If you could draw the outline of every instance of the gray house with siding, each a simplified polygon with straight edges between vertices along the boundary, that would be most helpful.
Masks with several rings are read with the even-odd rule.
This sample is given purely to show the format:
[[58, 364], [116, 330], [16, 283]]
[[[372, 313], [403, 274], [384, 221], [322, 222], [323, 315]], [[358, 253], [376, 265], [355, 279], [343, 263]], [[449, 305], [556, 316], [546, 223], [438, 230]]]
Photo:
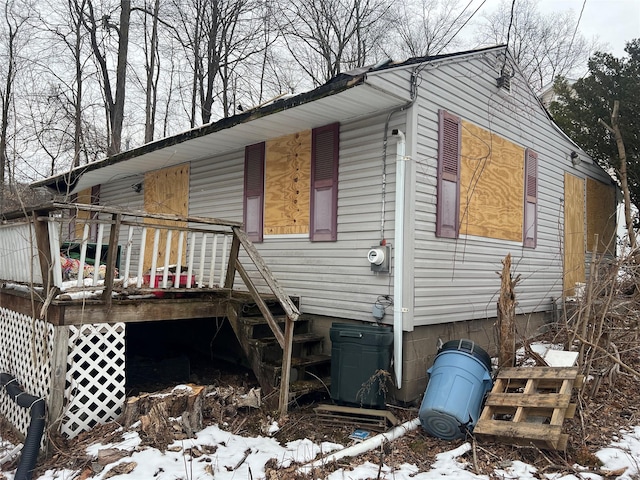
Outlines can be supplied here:
[[[218, 218], [240, 223], [284, 291], [298, 300], [300, 313], [313, 319], [313, 330], [325, 336], [324, 351], [329, 352], [328, 331], [333, 322], [378, 323], [394, 327], [394, 393], [398, 401], [414, 402], [424, 390], [438, 339], [470, 338], [491, 351], [495, 345], [494, 323], [500, 283], [501, 260], [510, 252], [515, 272], [522, 278], [516, 289], [522, 334], [530, 334], [550, 317], [564, 296], [573, 294], [574, 283], [584, 281], [586, 252], [612, 253], [615, 230], [616, 190], [612, 179], [554, 124], [503, 46], [390, 63], [342, 74], [315, 90], [285, 99], [131, 150], [36, 183], [67, 195], [77, 195], [77, 202], [161, 214]], [[118, 243], [127, 244], [125, 233], [121, 231]]]

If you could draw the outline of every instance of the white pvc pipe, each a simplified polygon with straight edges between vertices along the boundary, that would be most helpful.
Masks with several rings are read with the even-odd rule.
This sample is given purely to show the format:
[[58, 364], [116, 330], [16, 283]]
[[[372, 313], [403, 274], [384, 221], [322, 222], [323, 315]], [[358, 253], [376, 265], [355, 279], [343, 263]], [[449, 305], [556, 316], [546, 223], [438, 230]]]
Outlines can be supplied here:
[[395, 209], [394, 260], [393, 274], [394, 288], [393, 301], [394, 361], [394, 371], [397, 389], [401, 389], [402, 379], [403, 343], [403, 315], [405, 310], [403, 304], [404, 247], [404, 224], [405, 196], [405, 134], [395, 128], [391, 134], [397, 138], [396, 155], [396, 184]]
[[299, 471], [303, 473], [308, 473], [314, 468], [320, 467], [343, 458], [356, 456], [371, 450], [380, 446], [385, 442], [390, 442], [404, 435], [410, 431], [415, 430], [420, 424], [420, 419], [416, 418], [395, 427], [387, 432], [379, 434], [364, 441], [353, 445], [322, 458], [306, 464], [300, 467]]
[[12, 460], [19, 454], [23, 447], [23, 443], [20, 443], [17, 445], [3, 457], [0, 457], [0, 466], [7, 462]]

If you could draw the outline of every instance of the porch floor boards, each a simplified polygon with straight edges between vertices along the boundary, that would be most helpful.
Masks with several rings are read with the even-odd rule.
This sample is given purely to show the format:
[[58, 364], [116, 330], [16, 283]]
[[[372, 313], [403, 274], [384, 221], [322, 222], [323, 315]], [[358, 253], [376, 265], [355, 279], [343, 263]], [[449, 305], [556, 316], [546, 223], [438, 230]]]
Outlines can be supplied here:
[[[228, 315], [229, 303], [240, 305], [252, 301], [249, 293], [220, 288], [212, 289], [190, 289], [136, 290], [111, 299], [110, 305], [98, 298], [79, 299], [65, 298], [65, 291], [44, 308], [45, 302], [25, 291], [3, 287], [0, 291], [0, 306], [28, 315], [45, 319], [54, 326], [75, 325], [90, 323], [114, 323], [118, 322], [133, 323], [155, 321], [224, 317]], [[275, 300], [274, 295], [261, 295], [265, 301]], [[149, 296], [154, 293], [158, 296]]]

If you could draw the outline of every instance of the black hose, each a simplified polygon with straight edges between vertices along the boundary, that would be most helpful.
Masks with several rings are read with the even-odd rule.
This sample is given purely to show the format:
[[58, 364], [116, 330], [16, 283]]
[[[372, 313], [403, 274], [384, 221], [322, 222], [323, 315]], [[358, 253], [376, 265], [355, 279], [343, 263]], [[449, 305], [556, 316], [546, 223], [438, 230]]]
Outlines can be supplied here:
[[44, 431], [46, 415], [46, 405], [43, 398], [28, 394], [22, 390], [15, 377], [7, 373], [0, 373], [0, 386], [3, 386], [11, 399], [21, 407], [30, 409], [31, 420], [27, 432], [14, 480], [31, 480], [36, 464], [42, 437]]

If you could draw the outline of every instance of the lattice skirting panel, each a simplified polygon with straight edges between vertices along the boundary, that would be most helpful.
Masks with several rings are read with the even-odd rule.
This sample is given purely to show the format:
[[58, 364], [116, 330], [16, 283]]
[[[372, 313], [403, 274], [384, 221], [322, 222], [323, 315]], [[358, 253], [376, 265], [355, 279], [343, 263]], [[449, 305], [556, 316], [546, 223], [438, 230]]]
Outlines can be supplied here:
[[64, 411], [61, 428], [61, 432], [69, 437], [73, 437], [99, 423], [104, 423], [117, 418], [125, 401], [125, 323], [115, 324], [93, 324], [69, 327], [69, 336]]
[[[51, 378], [54, 337], [54, 328], [51, 324], [5, 308], [0, 308], [0, 371], [14, 375], [22, 387], [27, 393], [48, 399], [51, 386]], [[19, 431], [25, 435], [30, 422], [30, 411], [19, 406], [9, 398], [4, 389], [0, 389], [0, 413], [6, 419]]]

